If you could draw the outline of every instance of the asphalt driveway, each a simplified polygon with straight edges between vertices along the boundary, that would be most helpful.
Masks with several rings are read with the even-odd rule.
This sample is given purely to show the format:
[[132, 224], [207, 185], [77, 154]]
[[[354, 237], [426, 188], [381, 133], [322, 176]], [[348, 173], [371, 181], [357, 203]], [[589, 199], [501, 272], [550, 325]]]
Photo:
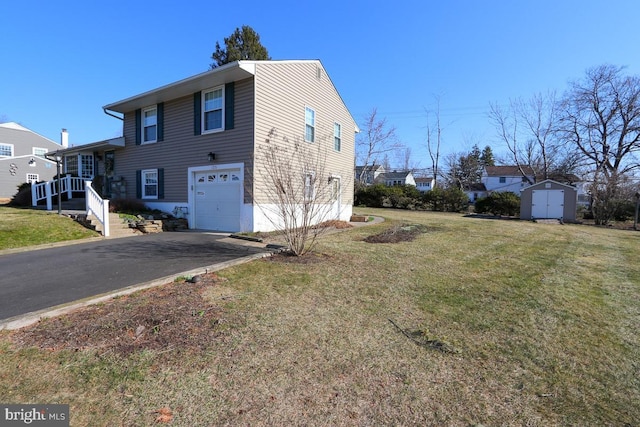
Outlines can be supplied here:
[[179, 276], [199, 272], [212, 271], [234, 262], [240, 262], [248, 257], [259, 257], [270, 252], [264, 245], [252, 245], [240, 240], [230, 239], [226, 235], [203, 232], [166, 232], [125, 238], [107, 239], [10, 254], [0, 255], [0, 329], [6, 320], [27, 314], [44, 314], [49, 308], [139, 285], [149, 285], [156, 281], [170, 281]]

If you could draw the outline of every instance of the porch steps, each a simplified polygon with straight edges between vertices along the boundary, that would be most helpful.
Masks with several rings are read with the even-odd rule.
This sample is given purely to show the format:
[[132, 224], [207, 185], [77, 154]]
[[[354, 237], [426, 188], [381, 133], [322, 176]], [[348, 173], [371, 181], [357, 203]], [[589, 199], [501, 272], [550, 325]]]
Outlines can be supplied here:
[[[122, 220], [117, 213], [109, 213], [109, 220], [110, 232], [109, 238], [125, 237], [144, 234], [136, 228], [130, 228], [128, 223]], [[94, 229], [95, 231], [102, 232], [103, 228], [102, 224], [97, 219], [94, 215], [90, 215], [86, 217], [86, 222], [88, 227]]]

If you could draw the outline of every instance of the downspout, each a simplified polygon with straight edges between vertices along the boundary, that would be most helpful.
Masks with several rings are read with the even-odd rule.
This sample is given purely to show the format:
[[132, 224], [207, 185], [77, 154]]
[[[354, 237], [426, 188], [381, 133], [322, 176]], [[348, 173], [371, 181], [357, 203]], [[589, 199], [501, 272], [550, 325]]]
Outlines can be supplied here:
[[103, 108], [103, 112], [108, 115], [117, 119], [124, 121], [124, 118], [116, 115], [107, 110], [104, 106]]

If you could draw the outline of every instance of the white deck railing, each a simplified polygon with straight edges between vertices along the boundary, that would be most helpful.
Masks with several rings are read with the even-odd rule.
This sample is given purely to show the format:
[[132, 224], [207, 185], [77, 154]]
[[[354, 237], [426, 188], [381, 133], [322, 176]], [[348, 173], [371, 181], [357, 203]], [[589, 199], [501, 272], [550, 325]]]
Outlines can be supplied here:
[[80, 192], [85, 191], [85, 180], [82, 178], [66, 175], [65, 177], [61, 177], [59, 181], [55, 179], [51, 181], [39, 183], [32, 183], [31, 189], [32, 191], [32, 206], [36, 207], [40, 200], [46, 200], [46, 210], [52, 210], [53, 202], [53, 197], [58, 195], [59, 191], [61, 195], [66, 193], [69, 200], [73, 197], [73, 192]]
[[109, 200], [105, 200], [91, 187], [92, 181], [86, 181], [85, 191], [86, 203], [86, 211], [87, 215], [93, 214], [103, 226], [102, 234], [106, 237], [108, 237], [110, 233], [109, 220]]

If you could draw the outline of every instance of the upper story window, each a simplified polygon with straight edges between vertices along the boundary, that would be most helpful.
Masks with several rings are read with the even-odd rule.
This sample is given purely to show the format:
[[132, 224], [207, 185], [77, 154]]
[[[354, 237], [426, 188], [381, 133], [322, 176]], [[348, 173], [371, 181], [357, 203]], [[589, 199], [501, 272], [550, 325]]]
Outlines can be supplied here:
[[499, 177], [499, 183], [506, 183], [506, 177]]
[[219, 131], [224, 129], [224, 85], [210, 90], [203, 92], [203, 133], [208, 132]]
[[309, 107], [305, 107], [305, 141], [310, 142], [315, 142], [315, 111]]
[[49, 151], [45, 148], [43, 148], [33, 147], [32, 151], [34, 155], [38, 157], [45, 158], [45, 154]]
[[334, 148], [337, 152], [341, 150], [341, 125], [338, 123], [334, 123]]
[[0, 144], [0, 157], [13, 157], [13, 145], [11, 144]]
[[157, 141], [157, 107], [153, 106], [142, 110], [142, 143], [152, 143]]

